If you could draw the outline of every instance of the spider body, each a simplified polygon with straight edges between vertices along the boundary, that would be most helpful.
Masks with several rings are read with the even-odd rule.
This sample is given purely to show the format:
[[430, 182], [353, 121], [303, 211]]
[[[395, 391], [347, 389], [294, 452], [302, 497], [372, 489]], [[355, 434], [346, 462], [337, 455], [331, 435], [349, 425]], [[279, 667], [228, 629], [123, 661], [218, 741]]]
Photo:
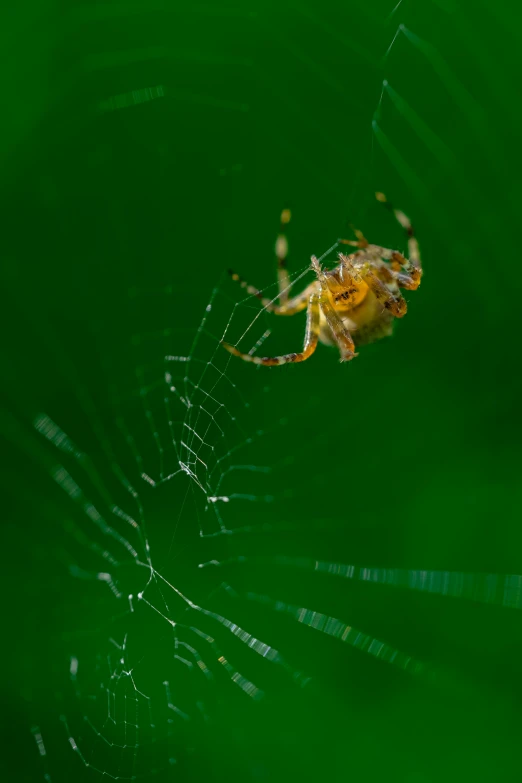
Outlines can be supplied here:
[[[343, 325], [351, 334], [355, 345], [358, 347], [392, 333], [393, 317], [377, 298], [366, 283], [354, 284], [340, 290], [330, 288], [330, 275], [337, 272], [338, 268], [326, 274], [327, 284], [331, 292], [330, 299], [332, 306], [338, 314]], [[322, 344], [333, 346], [337, 343], [325, 317], [321, 310], [319, 339]]]
[[409, 220], [404, 213], [391, 207], [382, 193], [377, 193], [376, 198], [389, 207], [408, 235], [409, 259], [393, 250], [369, 243], [360, 231], [355, 230], [356, 240], [339, 240], [339, 243], [357, 247], [356, 251], [349, 254], [339, 253], [339, 263], [333, 270], [324, 270], [313, 255], [311, 267], [317, 277], [304, 291], [289, 300], [287, 294], [290, 282], [285, 266], [287, 244], [282, 227], [290, 218], [288, 210], [283, 211], [281, 231], [276, 243], [279, 285], [279, 304], [262, 296], [260, 292], [231, 271], [231, 276], [249, 293], [259, 298], [266, 309], [278, 315], [292, 315], [307, 309], [307, 321], [303, 351], [274, 357], [260, 357], [240, 352], [237, 347], [222, 343], [229, 352], [245, 360], [259, 365], [272, 366], [305, 361], [314, 353], [318, 342], [328, 345], [338, 345], [341, 361], [348, 361], [356, 356], [355, 348], [391, 334], [394, 319], [403, 317], [407, 310], [406, 302], [400, 292], [400, 288], [415, 290], [420, 284], [422, 273], [418, 244]]

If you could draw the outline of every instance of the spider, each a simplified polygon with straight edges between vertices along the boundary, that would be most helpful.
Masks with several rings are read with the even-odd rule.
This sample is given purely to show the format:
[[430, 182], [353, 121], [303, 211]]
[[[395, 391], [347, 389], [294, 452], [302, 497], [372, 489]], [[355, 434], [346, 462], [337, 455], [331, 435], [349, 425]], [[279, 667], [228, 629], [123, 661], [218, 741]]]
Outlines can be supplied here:
[[278, 315], [293, 315], [307, 308], [306, 330], [303, 349], [299, 352], [270, 357], [261, 357], [241, 352], [234, 346], [223, 342], [224, 348], [232, 354], [257, 365], [275, 366], [306, 361], [315, 352], [318, 342], [328, 345], [337, 345], [342, 363], [356, 357], [355, 345], [360, 346], [392, 334], [393, 318], [401, 318], [406, 314], [407, 305], [399, 289], [416, 290], [421, 282], [422, 271], [418, 244], [408, 217], [389, 203], [383, 193], [376, 193], [377, 200], [386, 205], [407, 233], [409, 260], [397, 251], [370, 244], [360, 230], [354, 229], [356, 240], [339, 239], [339, 243], [359, 248], [348, 255], [339, 252], [339, 263], [334, 269], [325, 270], [314, 255], [311, 259], [311, 267], [317, 278], [300, 293], [289, 299], [287, 293], [291, 283], [285, 266], [288, 246], [283, 227], [290, 221], [290, 210], [283, 210], [281, 217], [281, 230], [276, 243], [276, 253], [278, 265], [279, 305], [264, 296], [229, 269], [230, 276], [252, 295], [256, 296], [267, 310]]

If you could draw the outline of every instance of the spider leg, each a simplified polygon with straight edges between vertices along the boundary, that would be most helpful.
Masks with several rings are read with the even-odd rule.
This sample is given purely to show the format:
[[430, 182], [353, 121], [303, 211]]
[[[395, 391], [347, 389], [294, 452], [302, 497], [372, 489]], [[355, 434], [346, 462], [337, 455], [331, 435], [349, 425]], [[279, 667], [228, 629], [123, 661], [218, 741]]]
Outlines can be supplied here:
[[321, 310], [324, 316], [341, 353], [341, 361], [348, 361], [355, 357], [355, 346], [349, 330], [345, 326], [342, 320], [331, 303], [328, 293], [328, 287], [325, 276], [316, 257], [312, 255], [312, 267], [316, 274], [320, 285], [320, 298], [319, 302]]
[[[420, 284], [420, 280], [422, 275], [422, 269], [420, 253], [418, 242], [415, 236], [414, 230], [409, 218], [401, 211], [393, 207], [386, 197], [383, 193], [377, 192], [376, 195], [377, 200], [384, 204], [394, 215], [396, 219], [406, 232], [408, 239], [408, 251], [409, 259], [405, 259], [400, 253], [394, 253], [390, 251], [393, 255], [391, 260], [401, 265], [409, 278], [410, 282], [417, 283], [416, 288]], [[411, 284], [405, 287], [414, 288]]]
[[[421, 269], [413, 266], [402, 254], [394, 250], [371, 244], [366, 250], [359, 251], [359, 258], [367, 256], [370, 261], [381, 269], [386, 268], [391, 273], [391, 278], [397, 281], [397, 284], [402, 288], [410, 290], [416, 290], [420, 285], [422, 273]], [[379, 264], [380, 258], [390, 262], [389, 268]]]
[[375, 260], [381, 258], [390, 262], [391, 269], [397, 273], [394, 277], [400, 287], [411, 290], [417, 289], [420, 285], [422, 270], [419, 247], [413, 228], [409, 219], [404, 213], [391, 205], [383, 193], [376, 193], [377, 200], [384, 204], [394, 215], [396, 219], [405, 230], [408, 237], [408, 246], [409, 260], [397, 251], [369, 243], [362, 232], [352, 227], [358, 241], [353, 240], [339, 239], [339, 243], [359, 248], [363, 255], [368, 255]]
[[362, 278], [367, 284], [373, 292], [375, 296], [394, 317], [401, 318], [407, 313], [407, 305], [405, 300], [400, 293], [394, 294], [391, 292], [374, 271], [371, 267], [370, 269], [362, 274]]
[[416, 290], [420, 284], [420, 279], [415, 279], [408, 275], [399, 271], [401, 268], [399, 264], [399, 270], [393, 268], [381, 262], [379, 265], [379, 275], [387, 282], [394, 282], [401, 288], [409, 290]]
[[[392, 315], [399, 318], [405, 316], [407, 309], [406, 302], [400, 293], [395, 294], [386, 286], [381, 277], [391, 282], [396, 279], [395, 273], [390, 269], [377, 257], [371, 252], [360, 251], [361, 253], [348, 256], [339, 253], [340, 265], [343, 270], [347, 270], [350, 278], [365, 282], [372, 291], [375, 296]], [[357, 261], [357, 266], [354, 266], [353, 261]]]
[[293, 315], [305, 309], [307, 306], [314, 283], [306, 287], [301, 293], [279, 305], [275, 304], [273, 300], [263, 296], [260, 291], [253, 286], [249, 284], [236, 273], [231, 270], [228, 270], [232, 280], [239, 283], [240, 287], [244, 289], [248, 294], [257, 297], [265, 309], [278, 315]]
[[[288, 253], [288, 242], [285, 231], [285, 227], [290, 221], [291, 217], [291, 213], [289, 209], [285, 209], [281, 212], [280, 221], [280, 228], [275, 245], [275, 250], [277, 265], [277, 271], [280, 307], [285, 307], [285, 312], [279, 312], [278, 305], [274, 305], [272, 300], [263, 297], [255, 287], [250, 285], [232, 270], [228, 271], [233, 280], [237, 282], [250, 294], [259, 298], [263, 305], [271, 311], [280, 314], [294, 314], [291, 312], [287, 312], [286, 306], [288, 302], [288, 290], [291, 284], [290, 278], [286, 266], [286, 260]], [[307, 305], [308, 295], [302, 300], [299, 298], [300, 309], [304, 309]], [[296, 297], [293, 297], [291, 309], [296, 306]]]
[[281, 355], [273, 357], [260, 357], [253, 355], [240, 352], [236, 347], [224, 342], [222, 344], [224, 348], [232, 354], [244, 360], [258, 365], [271, 366], [276, 366], [288, 363], [296, 363], [306, 361], [314, 352], [317, 346], [320, 329], [320, 293], [316, 288], [309, 297], [304, 345], [301, 352]]
[[397, 282], [400, 287], [411, 290], [416, 290], [420, 285], [422, 273], [422, 269], [413, 265], [400, 253], [394, 250], [373, 244], [369, 244], [365, 250], [358, 251], [359, 260], [367, 257], [375, 266], [381, 258], [390, 262], [389, 271], [395, 274], [391, 275]]
[[277, 272], [279, 287], [279, 300], [282, 306], [288, 301], [288, 290], [290, 286], [290, 280], [286, 266], [286, 258], [288, 254], [288, 242], [285, 231], [285, 225], [289, 223], [291, 218], [291, 213], [289, 209], [284, 209], [281, 214], [280, 221], [280, 231], [276, 239], [275, 250], [277, 262]]
[[363, 249], [367, 248], [370, 244], [364, 235], [361, 230], [354, 228], [350, 223], [350, 226], [357, 238], [357, 240], [349, 240], [341, 238], [337, 239], [339, 243], [356, 247]]

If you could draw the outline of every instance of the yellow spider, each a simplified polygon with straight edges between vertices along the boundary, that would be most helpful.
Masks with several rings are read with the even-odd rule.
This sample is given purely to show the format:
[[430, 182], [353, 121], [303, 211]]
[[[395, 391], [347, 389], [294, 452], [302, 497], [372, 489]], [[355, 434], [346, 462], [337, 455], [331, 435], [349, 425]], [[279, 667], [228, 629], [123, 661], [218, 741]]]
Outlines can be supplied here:
[[305, 361], [313, 354], [319, 341], [326, 345], [338, 345], [342, 361], [348, 361], [357, 356], [354, 348], [391, 334], [394, 319], [406, 315], [407, 305], [399, 289], [416, 290], [420, 284], [422, 271], [418, 244], [408, 217], [402, 212], [392, 207], [382, 193], [376, 193], [376, 198], [390, 209], [407, 233], [409, 260], [396, 251], [369, 243], [360, 231], [354, 230], [357, 240], [339, 240], [340, 243], [357, 247], [357, 251], [347, 255], [340, 253], [338, 266], [331, 270], [324, 270], [314, 255], [310, 261], [317, 278], [299, 294], [289, 300], [286, 292], [291, 284], [285, 265], [288, 248], [283, 226], [290, 221], [290, 210], [284, 210], [281, 216], [281, 231], [275, 244], [278, 263], [279, 305], [262, 296], [260, 292], [231, 271], [231, 276], [250, 294], [256, 296], [267, 310], [278, 315], [292, 315], [307, 308], [306, 334], [302, 351], [273, 357], [261, 357], [240, 352], [235, 346], [223, 342], [225, 349], [246, 361], [259, 365], [274, 366]]

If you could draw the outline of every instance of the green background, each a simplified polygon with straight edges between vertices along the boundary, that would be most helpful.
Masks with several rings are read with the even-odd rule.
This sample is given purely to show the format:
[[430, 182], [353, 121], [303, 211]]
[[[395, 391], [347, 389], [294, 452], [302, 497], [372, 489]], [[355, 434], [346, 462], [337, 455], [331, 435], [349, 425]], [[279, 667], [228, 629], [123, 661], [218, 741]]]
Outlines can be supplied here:
[[[185, 4], [152, 2], [16, 6], [3, 17], [2, 131], [2, 393], [5, 613], [4, 712], [13, 733], [4, 780], [90, 781], [99, 777], [72, 752], [60, 715], [65, 715], [77, 740], [98, 768], [125, 776], [125, 757], [84, 728], [105, 675], [98, 667], [109, 636], [123, 633], [127, 619], [106, 586], [71, 576], [72, 563], [100, 571], [95, 555], [68, 532], [67, 521], [80, 515], [48, 473], [63, 462], [89, 497], [98, 492], [82, 464], [50, 447], [30, 424], [43, 411], [69, 435], [118, 498], [111, 458], [139, 489], [154, 557], [163, 575], [183, 592], [280, 650], [292, 667], [312, 678], [303, 689], [210, 622], [200, 620], [238, 669], [264, 688], [266, 697], [257, 704], [231, 685], [214, 660], [214, 684], [195, 684], [174, 661], [170, 628], [143, 612], [130, 630], [140, 687], [158, 702], [164, 677], [191, 720], [161, 731], [146, 729], [138, 773], [147, 779], [226, 780], [346, 779], [519, 781], [522, 630], [517, 609], [459, 599], [328, 578], [295, 566], [297, 557], [368, 566], [519, 575], [521, 555], [519, 263], [520, 245], [521, 21], [505, 3], [403, 2], [394, 13], [390, 2]], [[216, 285], [215, 306], [194, 355], [209, 361], [232, 315], [228, 337], [236, 340], [260, 309], [222, 274], [229, 266], [274, 297], [273, 245], [282, 207], [291, 207], [289, 269], [302, 273], [312, 253], [320, 255], [354, 222], [376, 243], [406, 250], [402, 232], [372, 198], [379, 189], [413, 218], [426, 270], [420, 291], [407, 295], [409, 311], [392, 338], [363, 348], [355, 362], [339, 364], [336, 352], [323, 346], [303, 365], [260, 370], [216, 352], [216, 361], [250, 404], [247, 409], [223, 381], [218, 396], [238, 422], [226, 424], [226, 447], [216, 443], [217, 455], [239, 447], [239, 464], [269, 466], [271, 473], [238, 473], [226, 492], [253, 493], [260, 500], [231, 502], [223, 512], [227, 529], [251, 528], [232, 536], [199, 537], [204, 508], [185, 475], [153, 491], [141, 478], [121, 422], [134, 439], [148, 473], [158, 476], [158, 453], [145, 411], [152, 415], [162, 439], [169, 435], [163, 408], [163, 356], [186, 354]], [[416, 678], [247, 599], [253, 592], [341, 619], [423, 661], [433, 675]], [[299, 350], [305, 316], [280, 321], [264, 313], [240, 345], [245, 351], [269, 328], [268, 352]], [[75, 696], [68, 676], [70, 655], [77, 656], [86, 678]], [[139, 590], [140, 581], [123, 569], [115, 576], [124, 589]], [[48, 754], [40, 758], [30, 728], [39, 725]], [[198, 563], [239, 557], [246, 561], [200, 570]], [[231, 598], [222, 581], [241, 594]]]

